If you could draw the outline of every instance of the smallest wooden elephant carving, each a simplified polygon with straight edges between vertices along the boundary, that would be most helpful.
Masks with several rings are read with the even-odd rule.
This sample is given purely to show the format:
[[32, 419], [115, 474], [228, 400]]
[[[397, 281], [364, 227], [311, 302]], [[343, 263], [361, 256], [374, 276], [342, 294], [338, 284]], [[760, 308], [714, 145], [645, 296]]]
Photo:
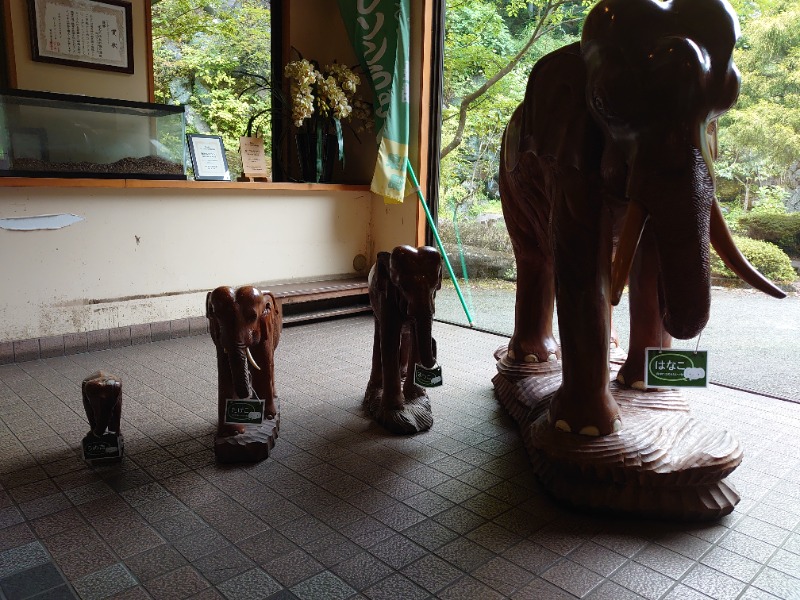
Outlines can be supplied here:
[[381, 251], [369, 275], [369, 295], [375, 318], [375, 329], [371, 373], [363, 404], [365, 411], [393, 433], [408, 434], [430, 429], [433, 421], [429, 398], [423, 386], [430, 387], [441, 385], [441, 370], [436, 363], [436, 343], [431, 333], [436, 291], [441, 288], [442, 272], [441, 254], [433, 247], [398, 246], [390, 253]]
[[113, 375], [102, 371], [98, 371], [86, 377], [82, 383], [82, 396], [83, 404], [90, 427], [90, 431], [82, 440], [84, 459], [91, 463], [118, 461], [122, 458], [124, 446], [121, 425], [122, 392], [120, 379]]
[[[267, 457], [277, 435], [279, 412], [276, 400], [274, 373], [274, 353], [279, 341], [282, 325], [281, 310], [272, 293], [247, 286], [236, 289], [222, 285], [207, 294], [206, 310], [211, 336], [216, 348], [218, 375], [218, 426], [215, 441], [215, 455], [222, 462], [258, 461]], [[264, 401], [263, 410], [256, 409], [249, 401]]]

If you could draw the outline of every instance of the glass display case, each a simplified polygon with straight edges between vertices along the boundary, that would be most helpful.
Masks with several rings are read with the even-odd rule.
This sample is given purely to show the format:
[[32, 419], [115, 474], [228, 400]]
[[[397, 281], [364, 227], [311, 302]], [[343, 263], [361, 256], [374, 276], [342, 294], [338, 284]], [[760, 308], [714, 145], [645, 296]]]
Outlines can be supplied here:
[[186, 179], [185, 107], [89, 97], [85, 96], [14, 90], [0, 93], [0, 176], [41, 177], [133, 178], [138, 179]]

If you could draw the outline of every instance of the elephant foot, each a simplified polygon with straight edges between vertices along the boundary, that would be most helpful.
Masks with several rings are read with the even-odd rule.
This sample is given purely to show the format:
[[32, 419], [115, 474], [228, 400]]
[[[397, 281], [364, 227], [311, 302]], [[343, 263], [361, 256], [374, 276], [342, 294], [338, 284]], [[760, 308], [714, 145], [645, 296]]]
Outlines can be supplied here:
[[217, 430], [216, 437], [220, 438], [227, 437], [235, 436], [245, 432], [245, 425], [220, 424]]
[[531, 359], [519, 361], [515, 359], [515, 354], [510, 350], [508, 346], [501, 346], [494, 352], [494, 356], [497, 361], [497, 367], [498, 371], [507, 377], [514, 379], [547, 373], [556, 372], [560, 372], [561, 366], [560, 362], [555, 354], [548, 355], [547, 361], [540, 361]]
[[507, 357], [510, 361], [529, 364], [555, 362], [560, 358], [560, 349], [558, 344], [552, 336], [544, 336], [541, 340], [535, 341], [528, 340], [523, 342], [514, 337], [510, 341], [507, 352]]
[[433, 419], [430, 401], [425, 391], [420, 388], [422, 394], [405, 402], [399, 409], [394, 402], [388, 404], [384, 402], [382, 390], [373, 388], [368, 389], [361, 407], [369, 416], [392, 433], [401, 434], [413, 434], [430, 429], [433, 423]]
[[616, 381], [622, 386], [641, 391], [645, 391], [647, 389], [643, 380], [636, 380], [628, 384], [625, 380], [624, 376], [621, 372], [617, 374]]
[[581, 402], [577, 402], [573, 399], [564, 397], [563, 389], [559, 389], [551, 400], [547, 421], [556, 429], [562, 432], [594, 437], [610, 435], [617, 433], [622, 429], [622, 424], [619, 407], [611, 394], [607, 393], [593, 402], [589, 402], [585, 399]]
[[270, 401], [265, 401], [263, 419], [265, 420], [274, 419], [278, 412], [277, 406], [274, 399]]

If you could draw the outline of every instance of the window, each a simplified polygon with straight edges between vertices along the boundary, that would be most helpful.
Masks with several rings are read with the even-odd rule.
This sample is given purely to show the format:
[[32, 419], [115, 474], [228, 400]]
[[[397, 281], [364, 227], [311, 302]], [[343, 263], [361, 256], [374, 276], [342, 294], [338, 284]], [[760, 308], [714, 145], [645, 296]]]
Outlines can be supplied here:
[[239, 136], [256, 135], [264, 138], [267, 157], [272, 155], [272, 141], [280, 133], [273, 130], [271, 115], [273, 104], [273, 77], [271, 56], [274, 48], [273, 25], [280, 10], [277, 3], [266, 0], [154, 0], [152, 7], [152, 25], [154, 92], [156, 102], [187, 105], [187, 132], [219, 135], [223, 138], [232, 175], [237, 176], [242, 168], [238, 154]]

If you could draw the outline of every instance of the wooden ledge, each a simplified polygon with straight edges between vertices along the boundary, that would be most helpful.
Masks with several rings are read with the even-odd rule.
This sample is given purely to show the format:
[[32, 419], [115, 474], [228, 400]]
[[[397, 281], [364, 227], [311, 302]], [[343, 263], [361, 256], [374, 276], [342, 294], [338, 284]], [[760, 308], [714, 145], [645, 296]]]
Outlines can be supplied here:
[[12, 177], [0, 177], [0, 188], [4, 187], [11, 188], [15, 187], [28, 188], [34, 187], [49, 188], [98, 188], [159, 189], [185, 189], [189, 190], [206, 189], [219, 189], [245, 191], [260, 190], [304, 191], [351, 191], [370, 192], [370, 184], [326, 184], [283, 182], [254, 182], [220, 181], [166, 180], [131, 179], [56, 178]]
[[315, 281], [268, 284], [263, 284], [263, 289], [271, 292], [282, 305], [356, 295], [368, 294], [368, 283], [366, 277], [349, 277], [338, 279], [328, 279]]

